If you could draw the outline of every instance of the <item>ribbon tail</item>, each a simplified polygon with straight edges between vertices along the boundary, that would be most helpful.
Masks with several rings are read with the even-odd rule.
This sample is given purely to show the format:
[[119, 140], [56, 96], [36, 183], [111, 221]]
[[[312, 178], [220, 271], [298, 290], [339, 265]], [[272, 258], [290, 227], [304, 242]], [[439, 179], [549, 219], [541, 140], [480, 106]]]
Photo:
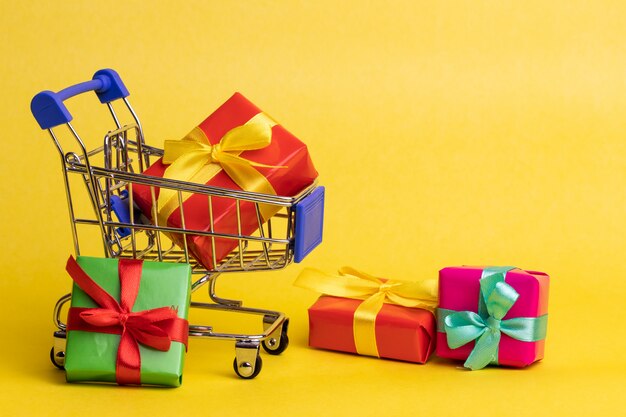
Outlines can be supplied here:
[[497, 363], [498, 352], [498, 348], [501, 336], [500, 331], [494, 332], [489, 329], [484, 332], [476, 342], [475, 346], [464, 364], [465, 367], [474, 370], [479, 370], [491, 363]]
[[171, 339], [171, 341], [175, 341], [183, 344], [187, 351], [188, 345], [189, 324], [187, 320], [177, 317], [176, 318], [164, 321], [161, 326], [161, 327], [165, 329], [169, 335]]
[[132, 325], [131, 330], [134, 336], [139, 343], [156, 349], [165, 351], [169, 350], [171, 341], [175, 341], [184, 344], [187, 348], [188, 332], [188, 320], [178, 317], [176, 313], [169, 307], [164, 307], [136, 313], [127, 321]]
[[388, 292], [387, 297], [393, 302], [399, 305], [406, 307], [427, 309], [432, 312], [434, 312], [438, 304], [437, 284], [436, 280], [429, 279], [415, 282], [402, 283]]
[[[272, 195], [276, 195], [276, 192], [268, 179], [257, 170], [246, 160], [241, 159], [227, 153], [221, 153], [219, 158], [221, 167], [227, 174], [238, 186], [244, 190], [254, 190], [254, 192]], [[264, 204], [258, 204], [259, 209], [261, 216], [264, 221], [270, 218], [280, 210], [280, 207]]]
[[138, 343], [160, 351], [169, 351], [171, 344], [171, 339], [169, 334], [161, 328], [153, 324], [149, 324], [132, 329], [133, 336]]
[[[198, 150], [187, 153], [180, 156], [167, 167], [164, 173], [164, 178], [172, 179], [182, 181], [187, 181], [193, 178], [200, 172], [210, 159], [210, 153], [202, 150]], [[177, 191], [171, 188], [160, 187], [157, 201], [157, 205], [161, 224], [165, 225], [168, 217], [178, 206]], [[219, 170], [219, 166], [214, 166], [212, 169]]]
[[332, 296], [355, 298], [370, 296], [378, 291], [381, 284], [380, 280], [374, 281], [363, 279], [359, 276], [351, 275], [336, 275], [312, 268], [304, 268], [294, 282], [294, 285], [303, 288], [308, 289]]
[[141, 358], [138, 343], [128, 330], [125, 329], [122, 334], [117, 354], [116, 369], [116, 379], [118, 384], [123, 385], [137, 385], [141, 384]]

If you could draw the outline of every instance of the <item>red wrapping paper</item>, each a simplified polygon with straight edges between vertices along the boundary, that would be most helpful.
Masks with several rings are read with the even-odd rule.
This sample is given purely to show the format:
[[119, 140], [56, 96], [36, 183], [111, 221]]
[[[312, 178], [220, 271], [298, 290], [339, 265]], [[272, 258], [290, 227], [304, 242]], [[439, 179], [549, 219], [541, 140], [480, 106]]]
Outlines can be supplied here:
[[[433, 350], [435, 345], [436, 323], [434, 314], [424, 309], [410, 308], [385, 303], [376, 318], [376, 342], [380, 358], [393, 359], [417, 363], [425, 363]], [[321, 296], [309, 309], [309, 346], [320, 348], [353, 353], [357, 353], [353, 332], [354, 313], [362, 301], [353, 299], [329, 296]]]
[[[270, 145], [262, 149], [242, 152], [240, 156], [251, 161], [273, 166], [286, 166], [286, 168], [255, 168], [268, 179], [278, 196], [294, 196], [311, 184], [318, 175], [310, 158], [306, 145], [279, 124], [272, 127], [272, 140]], [[245, 123], [262, 111], [240, 94], [236, 93], [199, 125], [206, 135], [211, 144], [216, 144], [230, 130]], [[208, 269], [212, 269], [239, 245], [235, 239], [215, 238], [216, 260], [212, 259], [212, 240], [209, 236], [188, 235], [187, 240], [188, 247], [192, 255]], [[205, 195], [192, 195], [183, 204], [185, 226], [190, 229], [210, 231], [208, 200]], [[235, 200], [213, 196], [212, 200], [215, 232], [219, 233], [238, 234]], [[250, 235], [259, 228], [254, 203], [242, 202], [240, 206], [242, 234]], [[152, 218], [152, 201], [150, 187], [134, 183], [133, 190], [134, 201], [148, 218]], [[241, 190], [223, 170], [206, 183], [212, 186], [237, 190]], [[159, 159], [143, 172], [146, 175], [162, 177], [167, 166]], [[182, 225], [180, 210], [176, 209], [168, 218], [167, 225], [179, 229]], [[174, 241], [182, 247], [182, 234], [171, 234]], [[155, 188], [155, 195], [158, 200], [159, 189]]]

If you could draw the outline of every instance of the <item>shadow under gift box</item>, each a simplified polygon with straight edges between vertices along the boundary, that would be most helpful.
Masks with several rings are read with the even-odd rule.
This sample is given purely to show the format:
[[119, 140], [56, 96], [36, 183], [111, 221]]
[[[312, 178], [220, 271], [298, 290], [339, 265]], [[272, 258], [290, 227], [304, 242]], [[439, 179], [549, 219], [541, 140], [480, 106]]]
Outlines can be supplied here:
[[[261, 164], [284, 168], [276, 168], [254, 167], [269, 181], [278, 196], [294, 196], [313, 183], [318, 174], [309, 155], [306, 145], [277, 123], [272, 128], [272, 137], [270, 145], [261, 149], [241, 152], [241, 157]], [[211, 144], [217, 144], [224, 135], [233, 128], [243, 125], [262, 111], [239, 93], [236, 93], [199, 125]], [[188, 247], [193, 256], [209, 270], [213, 268], [239, 245], [237, 239], [215, 238], [215, 254], [216, 260], [212, 259], [212, 240], [211, 236], [187, 235]], [[234, 235], [238, 235], [238, 226], [235, 200], [231, 198], [212, 197], [214, 232]], [[206, 195], [194, 194], [183, 202], [186, 229], [210, 231], [209, 203]], [[254, 203], [242, 201], [240, 205], [241, 233], [248, 236], [260, 228]], [[134, 200], [145, 215], [152, 220], [152, 199], [150, 187], [135, 183], [132, 189]], [[242, 190], [228, 175], [223, 169], [206, 183], [211, 186], [236, 190]], [[167, 166], [159, 159], [144, 171], [145, 175], [163, 177]], [[182, 228], [181, 213], [177, 208], [167, 219], [168, 227]], [[183, 246], [182, 235], [174, 233], [170, 235], [178, 245]], [[155, 187], [155, 195], [158, 200], [159, 189]]]
[[[481, 296], [480, 283], [483, 267], [448, 267], [439, 271], [439, 308], [458, 311], [470, 311], [478, 313], [479, 300]], [[543, 272], [529, 271], [515, 269], [506, 273], [505, 282], [515, 289], [520, 296], [502, 320], [522, 317], [539, 317], [548, 313], [549, 276]], [[542, 359], [544, 355], [545, 339], [534, 342], [520, 341], [502, 333], [498, 351], [498, 364], [515, 367], [524, 367]], [[438, 357], [462, 360], [467, 359], [475, 345], [474, 340], [454, 350], [448, 346], [446, 333], [438, 331], [436, 353]]]
[[[121, 335], [77, 330], [69, 330], [67, 337], [65, 367], [67, 382], [116, 382], [116, 362]], [[173, 307], [179, 317], [186, 319], [188, 315], [190, 296], [190, 268], [188, 264], [167, 263], [143, 261], [140, 289], [131, 311], [136, 312], [163, 307]], [[186, 346], [179, 342], [172, 341], [169, 351], [161, 351], [139, 344], [141, 363], [141, 385], [156, 385], [176, 387], [181, 385]], [[120, 300], [120, 282], [118, 272], [118, 259], [82, 257], [77, 258], [78, 264], [97, 284], [118, 301]], [[100, 307], [75, 283], [72, 292], [71, 308], [96, 308]]]
[[[398, 305], [384, 304], [376, 318], [375, 326], [376, 330], [376, 344], [380, 357], [418, 363], [425, 363], [433, 350], [435, 341], [436, 324], [434, 314], [425, 309], [403, 307]], [[309, 309], [309, 345], [318, 348], [354, 353], [358, 353], [356, 348], [353, 331], [354, 315], [362, 300], [323, 295]]]

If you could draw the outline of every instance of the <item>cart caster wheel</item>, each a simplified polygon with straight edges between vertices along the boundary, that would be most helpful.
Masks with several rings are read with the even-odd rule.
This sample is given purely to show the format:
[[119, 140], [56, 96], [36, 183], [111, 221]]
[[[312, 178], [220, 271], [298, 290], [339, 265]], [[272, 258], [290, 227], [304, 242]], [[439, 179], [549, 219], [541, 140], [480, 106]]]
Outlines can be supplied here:
[[262, 341], [262, 345], [264, 349], [268, 354], [273, 355], [279, 355], [286, 350], [289, 344], [289, 339], [285, 328], [284, 327], [279, 340], [271, 337], [267, 339]]
[[[279, 330], [274, 332], [268, 336], [269, 337], [261, 342], [264, 349], [268, 354], [275, 355], [279, 355], [286, 350], [289, 344], [288, 332], [289, 320], [290, 319], [286, 318], [283, 323]], [[274, 322], [274, 318], [270, 316], [266, 316], [264, 319], [264, 324], [267, 328]]]
[[245, 379], [252, 379], [256, 377], [260, 372], [262, 368], [262, 358], [259, 356], [257, 356], [253, 367], [250, 362], [243, 362], [239, 367], [237, 363], [237, 358], [234, 359], [233, 363], [233, 367], [235, 372], [240, 378]]
[[55, 350], [53, 346], [50, 351], [50, 359], [53, 365], [59, 369], [64, 371], [64, 366], [65, 352], [62, 351], [58, 352], [55, 356]]

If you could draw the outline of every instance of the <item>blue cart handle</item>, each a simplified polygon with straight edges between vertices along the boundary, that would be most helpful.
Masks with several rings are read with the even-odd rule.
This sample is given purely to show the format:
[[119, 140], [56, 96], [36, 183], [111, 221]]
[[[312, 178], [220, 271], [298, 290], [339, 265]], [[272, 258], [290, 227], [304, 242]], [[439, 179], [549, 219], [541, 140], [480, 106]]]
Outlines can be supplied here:
[[103, 69], [96, 72], [91, 80], [68, 87], [56, 93], [46, 90], [35, 95], [31, 102], [31, 112], [39, 124], [42, 129], [49, 129], [59, 125], [67, 123], [71, 121], [72, 117], [63, 101], [74, 96], [90, 91], [95, 91], [101, 103], [108, 103], [115, 100], [129, 96], [129, 93], [122, 81], [117, 72], [111, 69]]

